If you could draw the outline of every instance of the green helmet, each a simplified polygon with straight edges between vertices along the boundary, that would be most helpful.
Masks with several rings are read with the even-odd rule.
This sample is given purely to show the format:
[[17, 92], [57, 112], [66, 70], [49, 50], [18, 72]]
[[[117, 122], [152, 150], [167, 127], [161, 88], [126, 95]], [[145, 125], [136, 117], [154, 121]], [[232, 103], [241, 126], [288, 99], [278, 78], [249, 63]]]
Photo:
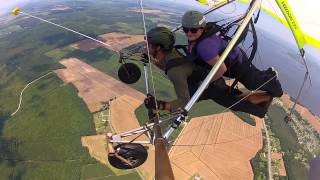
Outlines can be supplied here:
[[182, 20], [182, 27], [191, 28], [198, 28], [205, 27], [206, 25], [206, 21], [205, 17], [201, 12], [197, 11], [188, 11], [183, 15]]
[[164, 50], [170, 50], [173, 48], [175, 41], [175, 37], [174, 35], [168, 28], [164, 27], [158, 27], [151, 29], [147, 34], [147, 39], [150, 44], [160, 45]]

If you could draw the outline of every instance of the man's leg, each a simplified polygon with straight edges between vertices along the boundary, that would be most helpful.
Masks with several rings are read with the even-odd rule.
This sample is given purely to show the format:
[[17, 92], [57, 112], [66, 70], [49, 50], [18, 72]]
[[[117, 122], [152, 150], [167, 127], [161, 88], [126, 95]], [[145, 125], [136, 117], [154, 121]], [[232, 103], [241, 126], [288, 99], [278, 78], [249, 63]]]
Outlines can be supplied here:
[[[273, 97], [280, 97], [283, 95], [283, 91], [280, 83], [278, 79], [277, 78], [277, 74], [273, 68], [269, 68], [268, 70], [262, 71], [257, 68], [252, 64], [250, 63], [246, 57], [247, 56], [243, 56], [242, 61], [242, 63], [238, 63], [231, 69], [236, 73], [239, 78], [239, 82], [240, 82], [249, 90], [254, 90], [263, 85], [263, 86], [259, 89], [267, 92]], [[267, 83], [264, 85], [262, 84]]]
[[[264, 117], [268, 110], [269, 105], [259, 106], [261, 105], [251, 103], [247, 100], [245, 100], [239, 101], [243, 97], [236, 95], [230, 94], [228, 93], [229, 87], [224, 83], [218, 82], [220, 83], [210, 84], [210, 86], [206, 90], [207, 98], [212, 100], [221, 105], [227, 108], [231, 106], [233, 106], [229, 109], [236, 111], [239, 111], [251, 114], [259, 117], [262, 118]], [[239, 103], [236, 102], [240, 101]], [[233, 104], [237, 103], [236, 105]]]

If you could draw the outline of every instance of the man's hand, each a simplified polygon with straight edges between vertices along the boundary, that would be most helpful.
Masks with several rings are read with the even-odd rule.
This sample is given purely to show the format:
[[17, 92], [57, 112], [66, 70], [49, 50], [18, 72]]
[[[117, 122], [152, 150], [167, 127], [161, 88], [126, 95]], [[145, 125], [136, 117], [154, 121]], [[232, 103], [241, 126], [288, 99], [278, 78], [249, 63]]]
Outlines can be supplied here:
[[149, 94], [147, 94], [147, 98], [144, 101], [144, 103], [147, 109], [155, 109], [157, 108], [163, 110], [165, 107], [165, 102], [163, 101], [157, 101], [153, 95]]
[[149, 58], [147, 54], [148, 53], [142, 53], [141, 56], [142, 59], [140, 60], [144, 63], [149, 63]]
[[144, 101], [144, 103], [147, 109], [156, 109], [156, 107], [158, 104], [158, 103], [154, 97], [153, 95], [149, 94], [147, 94], [147, 97]]

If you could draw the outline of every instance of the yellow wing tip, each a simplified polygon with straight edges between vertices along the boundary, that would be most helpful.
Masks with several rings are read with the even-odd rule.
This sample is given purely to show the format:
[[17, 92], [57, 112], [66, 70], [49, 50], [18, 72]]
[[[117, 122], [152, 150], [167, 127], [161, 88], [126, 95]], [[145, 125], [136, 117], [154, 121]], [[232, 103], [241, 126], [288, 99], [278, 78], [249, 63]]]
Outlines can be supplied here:
[[20, 9], [21, 8], [17, 7], [11, 11], [12, 14], [17, 16], [18, 14], [19, 16], [20, 10]]

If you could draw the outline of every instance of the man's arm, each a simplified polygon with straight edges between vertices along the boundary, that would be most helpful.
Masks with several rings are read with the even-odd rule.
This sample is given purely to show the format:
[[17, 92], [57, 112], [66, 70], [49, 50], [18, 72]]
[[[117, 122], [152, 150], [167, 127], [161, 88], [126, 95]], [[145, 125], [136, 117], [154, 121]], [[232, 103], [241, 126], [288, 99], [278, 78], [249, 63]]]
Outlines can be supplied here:
[[159, 100], [155, 101], [154, 97], [152, 95], [148, 96], [145, 100], [145, 104], [147, 108], [155, 109], [157, 105], [160, 110], [164, 110], [173, 111], [179, 108], [183, 108], [186, 105], [190, 98], [189, 91], [188, 83], [187, 80], [188, 78], [191, 74], [193, 69], [193, 65], [191, 64], [186, 64], [181, 66], [170, 68], [172, 69], [168, 70], [167, 74], [174, 87], [177, 98], [176, 100], [170, 102], [166, 102]]
[[[227, 67], [226, 67], [225, 63], [222, 63], [217, 72], [214, 76], [212, 80], [213, 81], [214, 81], [222, 77], [225, 72], [227, 71]], [[213, 58], [207, 61], [207, 63], [211, 65], [212, 66], [214, 66], [217, 62], [218, 61], [220, 56], [218, 55]]]

